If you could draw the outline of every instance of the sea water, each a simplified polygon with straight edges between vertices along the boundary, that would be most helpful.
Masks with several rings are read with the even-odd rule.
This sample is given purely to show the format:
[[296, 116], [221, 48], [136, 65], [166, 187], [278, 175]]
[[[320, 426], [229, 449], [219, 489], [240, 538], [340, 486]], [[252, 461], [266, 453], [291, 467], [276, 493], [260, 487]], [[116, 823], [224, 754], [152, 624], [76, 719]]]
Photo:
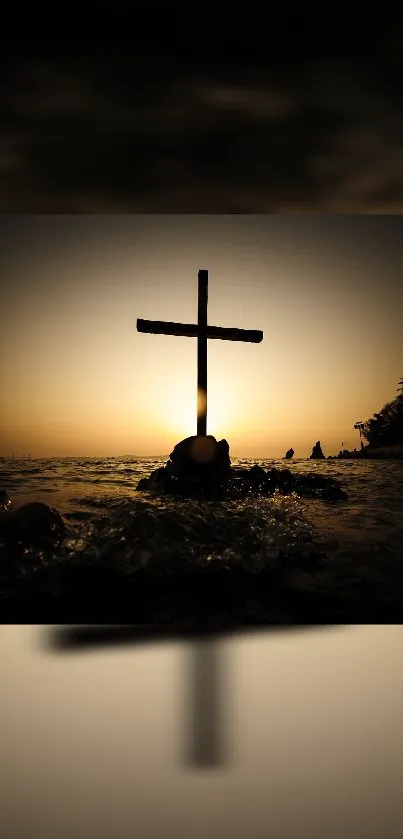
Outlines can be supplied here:
[[[209, 520], [215, 511], [215, 521], [219, 523], [221, 554], [235, 549], [249, 553], [248, 539], [239, 539], [239, 530], [234, 524], [234, 516], [246, 515], [251, 522], [255, 514], [256, 527], [267, 529], [266, 544], [274, 549], [281, 544], [283, 551], [295, 544], [296, 535], [303, 533], [333, 556], [353, 563], [376, 556], [399, 563], [403, 556], [403, 461], [337, 460], [310, 461], [304, 458], [288, 461], [268, 459], [232, 459], [232, 466], [250, 468], [255, 462], [264, 468], [287, 468], [296, 473], [316, 473], [338, 480], [348, 494], [348, 501], [334, 503], [294, 496], [252, 497], [243, 502], [234, 502], [212, 506], [168, 498], [163, 499], [135, 490], [139, 480], [166, 462], [166, 457], [146, 457], [125, 456], [104, 458], [0, 458], [0, 488], [8, 492], [14, 509], [29, 502], [41, 501], [58, 510], [68, 525], [71, 545], [78, 544], [88, 535], [89, 522], [93, 525], [100, 517], [122, 515], [133, 513], [152, 515], [156, 540], [160, 521], [166, 516], [188, 518], [190, 530], [200, 528], [200, 517]], [[162, 540], [166, 548], [177, 547], [177, 536], [165, 527]]]

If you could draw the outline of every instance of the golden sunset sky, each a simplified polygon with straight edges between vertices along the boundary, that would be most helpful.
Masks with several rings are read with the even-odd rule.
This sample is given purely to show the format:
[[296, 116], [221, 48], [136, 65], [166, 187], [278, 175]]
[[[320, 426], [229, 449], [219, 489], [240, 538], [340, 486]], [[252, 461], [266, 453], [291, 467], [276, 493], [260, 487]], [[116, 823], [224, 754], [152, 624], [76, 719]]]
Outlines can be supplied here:
[[181, 438], [196, 433], [196, 339], [137, 333], [136, 318], [192, 322], [197, 320], [197, 272], [202, 268], [209, 270], [208, 322], [212, 325], [264, 330], [262, 344], [208, 341], [208, 433], [228, 440], [232, 457], [281, 457], [291, 445], [297, 457], [307, 457], [318, 438], [326, 455], [360, 445], [354, 422], [367, 419], [396, 395], [397, 384], [403, 373], [403, 279], [403, 216], [285, 215], [273, 216], [144, 215], [118, 216], [3, 216], [0, 221], [0, 382], [0, 456], [30, 452], [32, 456], [167, 455]]

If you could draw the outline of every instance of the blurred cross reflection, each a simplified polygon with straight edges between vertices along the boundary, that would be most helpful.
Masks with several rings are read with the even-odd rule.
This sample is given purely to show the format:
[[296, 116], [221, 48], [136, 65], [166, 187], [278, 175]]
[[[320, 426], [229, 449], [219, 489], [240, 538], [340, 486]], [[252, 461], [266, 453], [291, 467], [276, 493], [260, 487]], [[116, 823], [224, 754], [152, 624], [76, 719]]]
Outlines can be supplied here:
[[92, 650], [115, 645], [181, 641], [189, 646], [188, 666], [184, 681], [186, 689], [187, 704], [184, 761], [190, 767], [202, 769], [224, 768], [228, 765], [229, 757], [228, 741], [225, 729], [226, 716], [224, 709], [226, 686], [225, 657], [219, 640], [229, 635], [248, 632], [277, 631], [291, 631], [326, 628], [322, 625], [275, 625], [252, 627], [238, 627], [217, 631], [153, 625], [90, 625], [59, 627], [52, 630], [48, 639], [47, 647], [52, 651], [63, 653]]

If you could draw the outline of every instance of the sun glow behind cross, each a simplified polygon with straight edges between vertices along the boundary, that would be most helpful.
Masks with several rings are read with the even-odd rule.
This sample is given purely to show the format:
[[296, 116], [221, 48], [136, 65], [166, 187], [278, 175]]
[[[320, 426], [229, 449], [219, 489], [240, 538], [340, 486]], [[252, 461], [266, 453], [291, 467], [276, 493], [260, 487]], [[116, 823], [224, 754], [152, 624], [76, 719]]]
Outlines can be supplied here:
[[[197, 434], [197, 392], [195, 386], [194, 370], [182, 375], [176, 380], [172, 380], [160, 389], [160, 398], [159, 415], [161, 419], [161, 426], [166, 431], [171, 432], [175, 439], [180, 439]], [[209, 386], [207, 412], [207, 433], [211, 434], [217, 438], [228, 437], [242, 421], [239, 396], [234, 390], [233, 385], [230, 381], [220, 385], [215, 379], [210, 379]]]

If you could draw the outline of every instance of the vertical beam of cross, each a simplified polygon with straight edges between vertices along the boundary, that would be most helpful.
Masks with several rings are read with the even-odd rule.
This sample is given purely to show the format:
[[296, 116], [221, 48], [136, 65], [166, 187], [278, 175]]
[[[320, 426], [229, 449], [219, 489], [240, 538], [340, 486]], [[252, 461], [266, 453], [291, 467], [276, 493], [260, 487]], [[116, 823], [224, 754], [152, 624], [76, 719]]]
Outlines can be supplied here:
[[208, 270], [199, 270], [198, 275], [198, 327], [197, 362], [197, 435], [204, 436], [207, 434], [207, 315], [208, 293]]

